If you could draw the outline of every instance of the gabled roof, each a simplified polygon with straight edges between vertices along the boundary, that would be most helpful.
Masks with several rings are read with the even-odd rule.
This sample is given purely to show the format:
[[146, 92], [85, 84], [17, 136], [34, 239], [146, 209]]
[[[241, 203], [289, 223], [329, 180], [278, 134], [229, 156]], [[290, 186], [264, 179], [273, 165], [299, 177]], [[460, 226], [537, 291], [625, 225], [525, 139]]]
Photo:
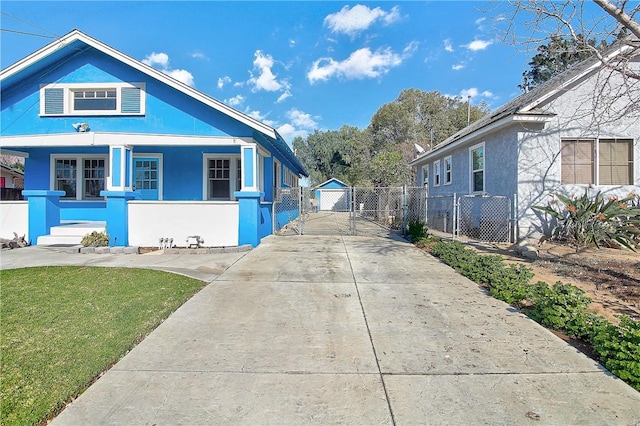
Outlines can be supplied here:
[[[473, 123], [457, 132], [440, 143], [430, 150], [420, 155], [409, 164], [413, 165], [456, 142], [472, 138], [475, 134], [502, 122], [506, 123], [510, 121], [546, 121], [547, 117], [553, 116], [540, 108], [550, 99], [568, 89], [571, 85], [604, 66], [597, 57], [593, 56], [575, 65], [562, 73], [557, 75], [529, 91], [515, 98]], [[638, 46], [634, 47], [630, 43], [622, 41], [613, 45], [602, 54], [607, 59], [612, 59], [619, 55], [639, 48]]]
[[266, 144], [268, 148], [272, 148], [281, 153], [294, 169], [302, 175], [308, 176], [308, 174], [284, 140], [275, 129], [179, 81], [174, 78], [123, 53], [89, 36], [78, 30], [74, 30], [19, 61], [0, 71], [0, 82], [6, 87], [19, 80], [22, 73], [29, 72], [30, 68], [34, 67], [38, 69], [49, 66], [71, 52], [80, 51], [84, 47], [89, 46], [163, 83], [244, 124], [259, 134], [265, 136], [259, 143]]
[[350, 186], [336, 178], [332, 178], [318, 185], [311, 189], [313, 190], [321, 188], [333, 182], [337, 183], [342, 186], [345, 187], [346, 187]]

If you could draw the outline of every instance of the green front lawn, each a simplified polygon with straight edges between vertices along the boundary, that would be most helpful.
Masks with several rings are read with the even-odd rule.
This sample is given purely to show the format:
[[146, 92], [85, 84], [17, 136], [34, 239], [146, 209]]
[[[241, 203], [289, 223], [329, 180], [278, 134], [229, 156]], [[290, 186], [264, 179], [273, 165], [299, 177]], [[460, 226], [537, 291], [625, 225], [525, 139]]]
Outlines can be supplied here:
[[1, 424], [34, 424], [44, 420], [85, 389], [97, 375], [111, 366], [181, 305], [206, 284], [194, 279], [158, 271], [121, 268], [75, 267], [40, 267], [0, 271], [0, 329], [1, 357], [0, 390]]

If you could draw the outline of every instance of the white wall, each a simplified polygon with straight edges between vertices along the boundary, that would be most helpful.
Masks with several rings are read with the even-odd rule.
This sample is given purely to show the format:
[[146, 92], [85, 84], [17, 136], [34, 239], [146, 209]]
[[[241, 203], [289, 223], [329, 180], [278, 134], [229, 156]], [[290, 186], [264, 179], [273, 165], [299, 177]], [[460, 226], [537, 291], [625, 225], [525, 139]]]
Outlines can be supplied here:
[[25, 239], [29, 241], [28, 230], [28, 201], [0, 201], [0, 237], [10, 239], [14, 238], [13, 232], [15, 232], [20, 236], [25, 235]]
[[[600, 190], [605, 196], [625, 197], [634, 190], [637, 194], [640, 183], [640, 110], [630, 114], [615, 113], [624, 106], [628, 106], [629, 100], [623, 97], [615, 101], [613, 105], [602, 106], [595, 103], [594, 93], [598, 93], [605, 81], [614, 86], [625, 84], [620, 77], [609, 77], [606, 71], [582, 80], [569, 91], [559, 94], [540, 108], [555, 115], [542, 130], [534, 131], [520, 128], [519, 139], [518, 193], [518, 216], [521, 239], [529, 236], [538, 237], [551, 231], [545, 227], [546, 223], [540, 212], [531, 208], [536, 205], [547, 205], [552, 199], [549, 194], [559, 192], [569, 195], [582, 196], [587, 188], [592, 197]], [[634, 181], [632, 185], [561, 185], [561, 169], [560, 146], [562, 138], [621, 138], [634, 140]], [[636, 68], [640, 68], [640, 64], [635, 63]]]
[[187, 236], [198, 235], [204, 238], [204, 247], [238, 246], [239, 210], [237, 202], [193, 201], [129, 201], [128, 209], [129, 246], [158, 247], [160, 238], [173, 238], [173, 245], [185, 248]]

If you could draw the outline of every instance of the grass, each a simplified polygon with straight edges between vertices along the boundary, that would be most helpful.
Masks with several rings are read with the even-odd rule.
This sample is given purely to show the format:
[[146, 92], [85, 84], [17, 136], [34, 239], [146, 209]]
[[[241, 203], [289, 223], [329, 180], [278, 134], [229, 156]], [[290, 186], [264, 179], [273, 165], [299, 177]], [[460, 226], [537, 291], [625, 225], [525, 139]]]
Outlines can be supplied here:
[[124, 355], [175, 310], [204, 286], [203, 282], [186, 277], [158, 271], [120, 268], [74, 267], [40, 267], [0, 271], [1, 362], [0, 366], [1, 414], [0, 423], [4, 425], [40, 423], [59, 411], [65, 404], [84, 390], [96, 377]]

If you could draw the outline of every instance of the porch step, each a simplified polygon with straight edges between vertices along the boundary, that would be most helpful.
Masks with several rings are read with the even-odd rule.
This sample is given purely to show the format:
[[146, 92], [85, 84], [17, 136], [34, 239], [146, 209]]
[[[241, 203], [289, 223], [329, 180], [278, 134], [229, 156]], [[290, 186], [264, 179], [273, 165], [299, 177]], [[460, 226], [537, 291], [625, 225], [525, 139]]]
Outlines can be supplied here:
[[106, 223], [102, 221], [95, 221], [93, 222], [75, 222], [65, 223], [51, 228], [50, 233], [51, 234], [38, 237], [37, 241], [37, 245], [79, 245], [85, 235], [94, 231], [99, 232], [104, 232], [106, 229]]

